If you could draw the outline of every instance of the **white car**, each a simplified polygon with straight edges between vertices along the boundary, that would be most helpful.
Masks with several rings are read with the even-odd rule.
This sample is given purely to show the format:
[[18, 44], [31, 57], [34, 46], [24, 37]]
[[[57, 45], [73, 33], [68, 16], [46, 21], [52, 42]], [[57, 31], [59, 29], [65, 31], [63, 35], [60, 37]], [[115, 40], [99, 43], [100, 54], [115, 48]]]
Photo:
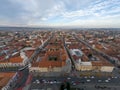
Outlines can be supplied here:
[[92, 80], [88, 79], [87, 82], [90, 82]]
[[72, 78], [68, 77], [67, 79], [70, 80]]
[[95, 78], [93, 75], [91, 78]]
[[105, 82], [109, 82], [109, 80], [105, 80]]
[[117, 79], [117, 77], [113, 77], [116, 79]]
[[76, 85], [76, 83], [73, 83], [73, 85]]
[[48, 83], [53, 84], [53, 82], [51, 81]]

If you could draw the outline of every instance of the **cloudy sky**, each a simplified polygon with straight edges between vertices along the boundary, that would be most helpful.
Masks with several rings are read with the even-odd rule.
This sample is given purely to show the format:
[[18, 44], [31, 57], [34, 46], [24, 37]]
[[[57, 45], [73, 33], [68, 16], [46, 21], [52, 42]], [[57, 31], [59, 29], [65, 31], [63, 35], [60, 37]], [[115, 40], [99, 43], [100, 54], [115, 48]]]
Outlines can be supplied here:
[[87, 27], [107, 27], [120, 28], [120, 0], [0, 0], [0, 26], [62, 26]]

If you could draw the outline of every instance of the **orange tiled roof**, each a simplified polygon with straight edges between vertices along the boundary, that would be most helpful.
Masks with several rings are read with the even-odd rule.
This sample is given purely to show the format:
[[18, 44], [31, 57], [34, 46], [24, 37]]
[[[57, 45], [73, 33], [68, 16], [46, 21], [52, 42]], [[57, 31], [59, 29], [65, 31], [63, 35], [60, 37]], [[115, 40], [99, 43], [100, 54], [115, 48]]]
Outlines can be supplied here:
[[17, 57], [11, 57], [9, 60], [9, 62], [14, 63], [20, 63], [24, 60], [19, 56]]
[[114, 66], [112, 64], [106, 61], [92, 61], [92, 65], [95, 66]]
[[33, 55], [34, 50], [29, 50], [25, 51], [25, 53], [28, 58], [31, 57], [32, 53]]
[[0, 90], [3, 88], [1, 87], [4, 87], [13, 76], [15, 73], [10, 73], [6, 72], [8, 73], [0, 73]]
[[60, 62], [56, 61], [43, 61], [39, 62], [39, 67], [50, 67], [48, 66], [55, 67], [61, 67], [62, 66], [62, 62], [58, 61]]

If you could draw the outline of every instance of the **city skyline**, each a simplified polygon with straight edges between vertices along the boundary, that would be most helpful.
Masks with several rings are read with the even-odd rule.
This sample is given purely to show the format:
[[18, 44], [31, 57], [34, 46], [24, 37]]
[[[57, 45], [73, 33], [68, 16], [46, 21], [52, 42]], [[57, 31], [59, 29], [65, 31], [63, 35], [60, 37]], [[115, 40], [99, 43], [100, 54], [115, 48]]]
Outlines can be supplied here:
[[42, 26], [51, 27], [67, 26], [71, 27], [90, 28], [120, 28], [120, 5], [119, 7], [120, 1], [118, 0], [83, 0], [54, 0], [50, 1], [46, 0], [23, 0], [3, 0], [5, 1], [0, 1], [0, 7], [1, 5], [0, 12], [0, 26]]

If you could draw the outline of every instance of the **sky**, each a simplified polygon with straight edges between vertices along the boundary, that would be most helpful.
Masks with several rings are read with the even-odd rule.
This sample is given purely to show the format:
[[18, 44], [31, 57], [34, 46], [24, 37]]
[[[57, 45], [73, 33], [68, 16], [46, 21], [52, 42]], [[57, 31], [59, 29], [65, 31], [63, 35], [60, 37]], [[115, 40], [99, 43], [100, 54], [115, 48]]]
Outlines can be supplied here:
[[63, 26], [71, 27], [90, 28], [120, 28], [120, 0], [0, 0], [0, 26], [36, 26], [57, 27], [65, 27]]

